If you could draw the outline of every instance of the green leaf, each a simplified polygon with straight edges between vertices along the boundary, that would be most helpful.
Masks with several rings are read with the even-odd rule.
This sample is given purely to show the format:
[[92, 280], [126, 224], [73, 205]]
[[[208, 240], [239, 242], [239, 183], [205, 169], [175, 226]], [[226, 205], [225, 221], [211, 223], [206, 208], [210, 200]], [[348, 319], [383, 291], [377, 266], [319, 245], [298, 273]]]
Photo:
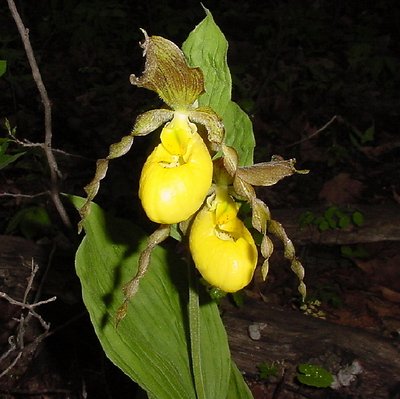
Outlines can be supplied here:
[[232, 299], [235, 305], [235, 306], [239, 308], [243, 306], [245, 302], [245, 297], [243, 291], [241, 290], [242, 291], [238, 291], [231, 294]]
[[316, 218], [314, 222], [318, 227], [318, 228], [321, 232], [325, 231], [329, 229], [329, 224], [327, 220], [324, 217], [320, 216]]
[[4, 75], [6, 71], [7, 65], [7, 61], [5, 60], [0, 60], [0, 77]]
[[253, 396], [250, 390], [243, 380], [243, 377], [240, 372], [236, 365], [232, 361], [231, 367], [232, 367], [230, 383], [228, 393], [225, 399], [253, 399]]
[[278, 370], [278, 368], [274, 362], [270, 363], [263, 362], [257, 366], [258, 372], [259, 370], [259, 375], [261, 379], [268, 379], [271, 377], [277, 376]]
[[348, 258], [353, 259], [355, 258], [364, 259], [370, 256], [369, 252], [364, 248], [361, 246], [356, 245], [355, 247], [343, 245], [340, 247], [341, 253], [341, 255]]
[[309, 211], [305, 211], [304, 213], [300, 215], [299, 219], [299, 223], [298, 221], [300, 228], [302, 228], [308, 226], [313, 223], [316, 217], [315, 216], [313, 212]]
[[334, 380], [332, 374], [328, 371], [322, 367], [316, 365], [310, 364], [300, 364], [298, 367], [299, 372], [297, 375], [297, 379], [303, 384], [315, 387], [322, 388], [326, 388], [330, 386]]
[[0, 170], [4, 169], [6, 167], [17, 160], [20, 157], [26, 153], [24, 152], [19, 152], [13, 155], [7, 154], [5, 153], [6, 149], [7, 151], [8, 143], [6, 142], [1, 145], [0, 146]]
[[46, 209], [38, 206], [30, 206], [22, 209], [13, 216], [9, 222], [6, 229], [6, 233], [10, 233], [18, 231], [26, 238], [33, 239], [46, 234], [51, 230], [52, 223]]
[[[223, 376], [227, 379], [220, 381], [224, 387], [223, 392], [227, 392], [230, 374], [230, 362], [229, 349], [225, 332], [222, 328], [219, 332], [223, 332], [223, 337], [218, 338], [218, 336], [214, 337], [208, 336], [212, 339], [204, 345], [201, 338], [207, 335], [207, 331], [210, 327], [206, 319], [204, 319], [204, 312], [206, 308], [203, 307], [203, 316], [201, 316], [199, 302], [210, 302], [210, 299], [204, 290], [201, 290], [202, 298], [198, 295], [198, 285], [197, 281], [193, 281], [194, 275], [194, 270], [190, 270], [190, 277], [189, 282], [191, 286], [189, 296], [189, 315], [190, 335], [192, 354], [193, 373], [197, 396], [197, 399], [208, 399], [216, 394], [207, 386], [210, 381], [214, 380], [215, 376], [214, 373], [219, 371], [206, 367], [209, 363], [207, 358], [215, 360], [223, 370], [228, 372]], [[228, 356], [222, 357], [219, 359], [215, 357], [215, 353], [213, 345], [214, 339], [221, 342]]]
[[199, 106], [209, 106], [222, 118], [225, 128], [225, 144], [234, 147], [239, 155], [239, 166], [253, 165], [253, 153], [255, 142], [251, 121], [246, 113], [235, 103], [231, 101], [232, 82], [230, 72], [227, 63], [227, 56], [228, 44], [223, 34], [215, 22], [209, 10], [205, 9], [206, 16], [203, 20], [190, 34], [187, 39], [183, 44], [182, 48], [190, 64], [194, 66], [200, 67], [204, 75], [206, 92], [199, 97]]
[[354, 225], [359, 226], [363, 225], [364, 221], [364, 215], [359, 211], [355, 211], [352, 215], [352, 221]]
[[[192, 373], [187, 312], [188, 294], [187, 266], [178, 259], [175, 254], [158, 247], [153, 252], [150, 267], [146, 275], [142, 278], [139, 290], [129, 305], [126, 317], [115, 327], [115, 315], [123, 300], [122, 286], [136, 273], [139, 252], [144, 248], [146, 238], [141, 230], [127, 221], [112, 218], [105, 213], [93, 202], [90, 214], [83, 224], [86, 234], [76, 254], [76, 270], [82, 285], [83, 300], [87, 308], [96, 333], [107, 356], [129, 376], [148, 392], [149, 396], [159, 399], [196, 399]], [[231, 363], [226, 334], [216, 305], [204, 296], [200, 302], [200, 318], [201, 324], [200, 337], [201, 359], [206, 398], [226, 398], [231, 371]], [[83, 198], [71, 197], [75, 207], [80, 208], [84, 202]], [[239, 399], [239, 395], [230, 397]]]
[[337, 226], [337, 220], [336, 215], [338, 208], [335, 206], [331, 206], [325, 210], [324, 215], [325, 220], [328, 222], [329, 226], [331, 229], [335, 229]]
[[373, 141], [375, 136], [375, 125], [373, 125], [371, 126], [365, 130], [361, 137], [361, 144], [364, 144]]
[[348, 227], [350, 225], [351, 221], [350, 216], [349, 216], [345, 214], [340, 217], [338, 224], [339, 228], [344, 229]]
[[350, 258], [354, 257], [353, 256], [353, 250], [350, 246], [346, 245], [342, 245], [340, 248], [342, 256]]

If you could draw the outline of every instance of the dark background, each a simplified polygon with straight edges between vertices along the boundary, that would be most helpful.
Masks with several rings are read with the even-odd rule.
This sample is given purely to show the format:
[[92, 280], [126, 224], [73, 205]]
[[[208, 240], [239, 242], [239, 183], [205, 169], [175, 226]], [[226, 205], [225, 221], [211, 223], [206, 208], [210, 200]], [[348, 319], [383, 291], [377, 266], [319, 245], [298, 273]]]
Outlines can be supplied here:
[[[228, 58], [233, 80], [233, 99], [241, 105], [252, 118], [257, 144], [254, 161], [267, 161], [274, 154], [297, 159], [298, 169], [311, 169], [310, 175], [297, 175], [258, 193], [273, 209], [356, 204], [380, 205], [399, 203], [400, 187], [399, 160], [400, 6], [393, 0], [355, 2], [339, 1], [222, 1], [204, 2], [230, 43]], [[52, 104], [53, 120], [53, 147], [66, 153], [56, 154], [62, 174], [60, 191], [84, 196], [83, 187], [93, 176], [96, 158], [105, 157], [109, 145], [128, 133], [138, 113], [162, 105], [156, 95], [129, 85], [130, 73], [141, 74], [144, 60], [138, 42], [142, 40], [141, 27], [151, 35], [161, 35], [180, 45], [205, 15], [199, 2], [189, 1], [43, 1], [16, 2], [24, 23], [30, 31], [30, 39]], [[134, 386], [106, 360], [94, 337], [80, 300], [80, 287], [74, 273], [73, 258], [79, 238], [64, 228], [48, 197], [14, 198], [1, 193], [32, 195], [48, 189], [49, 175], [45, 157], [38, 148], [25, 148], [26, 154], [5, 168], [0, 170], [0, 234], [21, 236], [39, 243], [47, 249], [56, 247], [52, 270], [44, 285], [43, 296], [56, 294], [60, 300], [43, 310], [58, 332], [48, 339], [42, 353], [19, 381], [0, 390], [5, 398], [23, 397], [24, 390], [47, 392], [48, 397], [83, 397], [85, 388], [91, 397], [123, 398]], [[0, 59], [7, 59], [7, 72], [0, 80], [0, 118], [3, 124], [5, 117], [17, 128], [17, 137], [35, 142], [44, 141], [43, 109], [16, 26], [4, 1], [0, 9]], [[156, 227], [147, 222], [137, 200], [137, 184], [140, 167], [157, 138], [152, 136], [136, 139], [131, 152], [123, 158], [113, 161], [96, 201], [113, 214], [133, 220], [150, 232]], [[11, 144], [7, 151], [11, 154], [21, 151], [20, 146]], [[336, 115], [336, 119], [323, 131], [315, 133]], [[78, 220], [75, 210], [68, 208], [74, 223]], [[8, 131], [1, 129], [0, 137], [6, 137]], [[43, 384], [32, 388], [32, 380]], [[283, 290], [280, 304], [286, 299]]]

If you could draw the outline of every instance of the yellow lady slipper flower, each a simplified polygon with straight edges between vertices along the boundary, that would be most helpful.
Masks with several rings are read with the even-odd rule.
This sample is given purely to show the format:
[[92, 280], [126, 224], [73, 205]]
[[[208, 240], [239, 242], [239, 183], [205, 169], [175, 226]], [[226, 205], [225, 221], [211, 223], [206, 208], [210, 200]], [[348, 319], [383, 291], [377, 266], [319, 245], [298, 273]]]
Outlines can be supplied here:
[[211, 185], [213, 168], [210, 154], [200, 135], [198, 134], [196, 125], [190, 122], [186, 114], [181, 112], [175, 112], [172, 121], [166, 124], [161, 133], [161, 143], [155, 148], [146, 161], [143, 167], [139, 184], [139, 196], [146, 214], [152, 221], [163, 224], [173, 224], [186, 220], [198, 210], [203, 202]]
[[217, 189], [216, 197], [210, 204], [206, 204], [197, 215], [193, 222], [190, 233], [189, 244], [194, 263], [204, 279], [211, 285], [217, 287], [226, 292], [235, 292], [248, 285], [252, 278], [257, 264], [258, 252], [252, 236], [241, 220], [237, 217], [238, 205], [227, 193], [227, 189], [221, 192]]

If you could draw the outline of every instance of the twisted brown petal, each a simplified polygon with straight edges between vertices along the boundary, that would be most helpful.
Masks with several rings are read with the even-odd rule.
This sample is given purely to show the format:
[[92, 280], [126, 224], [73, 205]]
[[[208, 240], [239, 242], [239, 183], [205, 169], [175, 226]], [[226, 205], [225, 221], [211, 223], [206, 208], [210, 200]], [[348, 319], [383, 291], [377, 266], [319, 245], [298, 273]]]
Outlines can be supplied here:
[[141, 46], [144, 50], [143, 54], [146, 56], [145, 69], [142, 76], [138, 77], [132, 74], [129, 81], [134, 85], [146, 88], [157, 93], [164, 102], [174, 110], [184, 110], [190, 107], [204, 91], [204, 80], [202, 71], [198, 68], [192, 68], [188, 66], [186, 59], [182, 51], [172, 42], [159, 36], [148, 36], [146, 32], [142, 29], [145, 39]]

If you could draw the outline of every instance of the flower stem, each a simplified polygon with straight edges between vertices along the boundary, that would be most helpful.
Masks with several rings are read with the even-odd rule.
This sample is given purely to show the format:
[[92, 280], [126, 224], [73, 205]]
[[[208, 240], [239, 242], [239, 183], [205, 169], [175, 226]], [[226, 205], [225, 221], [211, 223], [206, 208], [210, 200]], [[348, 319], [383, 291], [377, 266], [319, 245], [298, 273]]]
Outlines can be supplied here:
[[188, 309], [189, 313], [189, 318], [190, 340], [191, 346], [192, 366], [197, 399], [206, 399], [203, 377], [201, 354], [201, 325], [198, 288], [197, 280], [194, 277], [192, 262], [188, 262], [189, 290], [189, 305]]

